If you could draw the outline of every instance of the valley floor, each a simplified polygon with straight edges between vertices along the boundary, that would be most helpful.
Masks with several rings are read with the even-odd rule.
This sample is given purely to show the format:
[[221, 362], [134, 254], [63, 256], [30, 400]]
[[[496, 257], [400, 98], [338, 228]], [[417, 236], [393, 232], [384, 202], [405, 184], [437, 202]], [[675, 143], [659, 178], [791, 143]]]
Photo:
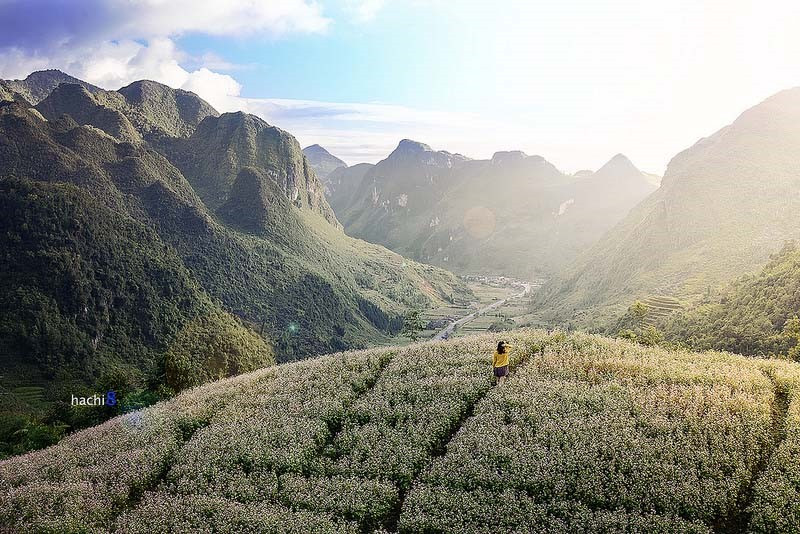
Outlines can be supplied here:
[[171, 400], [72, 435], [51, 448], [0, 462], [0, 524], [33, 532], [115, 531], [120, 532], [488, 532], [797, 532], [800, 527], [800, 365], [784, 361], [751, 359], [724, 353], [672, 352], [589, 335], [520, 330], [502, 334], [514, 344], [511, 377], [503, 387], [493, 387], [490, 365], [496, 334], [337, 354], [271, 368], [202, 386]]
[[[459, 302], [423, 311], [421, 317], [425, 328], [420, 333], [420, 339], [448, 339], [483, 333], [505, 331], [529, 325], [529, 321], [524, 320], [530, 313], [530, 294], [543, 284], [540, 280], [530, 282], [501, 276], [485, 275], [474, 275], [463, 277], [467, 285], [475, 296], [475, 300]], [[399, 335], [389, 341], [390, 345], [403, 346], [409, 344], [410, 340]]]

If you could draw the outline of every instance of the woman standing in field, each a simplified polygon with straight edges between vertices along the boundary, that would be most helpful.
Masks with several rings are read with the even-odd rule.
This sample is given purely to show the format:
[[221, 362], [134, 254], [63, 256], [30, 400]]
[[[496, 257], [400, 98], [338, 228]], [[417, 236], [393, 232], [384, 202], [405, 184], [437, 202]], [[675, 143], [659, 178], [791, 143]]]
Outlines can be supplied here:
[[503, 384], [508, 374], [509, 358], [509, 352], [512, 347], [511, 345], [507, 344], [503, 341], [499, 341], [496, 351], [493, 356], [493, 367], [495, 380], [498, 386]]

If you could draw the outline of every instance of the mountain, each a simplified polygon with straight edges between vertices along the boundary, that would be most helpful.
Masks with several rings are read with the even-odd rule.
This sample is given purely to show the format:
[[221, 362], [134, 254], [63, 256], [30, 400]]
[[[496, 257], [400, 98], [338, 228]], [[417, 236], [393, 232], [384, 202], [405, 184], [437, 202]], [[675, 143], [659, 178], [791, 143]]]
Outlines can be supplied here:
[[329, 203], [335, 213], [343, 213], [344, 210], [355, 202], [354, 197], [367, 172], [375, 166], [365, 162], [348, 167], [339, 167], [332, 171], [328, 176], [325, 183], [325, 193]]
[[540, 156], [529, 156], [520, 151], [497, 152], [490, 160], [470, 160], [460, 155], [434, 151], [424, 144], [404, 140], [389, 157], [373, 166], [337, 170], [328, 177], [338, 185], [329, 195], [329, 201], [348, 234], [386, 246], [404, 255], [461, 272], [497, 273], [525, 277], [548, 275], [559, 270], [626, 215], [627, 211], [656, 188], [651, 178], [640, 171], [623, 155], [616, 156], [598, 171], [566, 175]]
[[[800, 237], [800, 197], [796, 194], [800, 182], [800, 88], [780, 92], [741, 114], [734, 122], [677, 155], [670, 162], [659, 189], [648, 197], [576, 262], [575, 268], [548, 283], [538, 295], [537, 306], [550, 311], [555, 320], [576, 321], [580, 324], [601, 326], [620, 313], [635, 299], [654, 293], [676, 297], [690, 301], [696, 300], [710, 289], [763, 266], [784, 241]], [[575, 315], [576, 311], [589, 310], [584, 316]]]
[[33, 72], [23, 80], [0, 80], [0, 100], [18, 100], [12, 96], [15, 93], [31, 105], [37, 104], [46, 97], [59, 85], [63, 83], [78, 84], [93, 93], [102, 90], [98, 87], [68, 75], [58, 70], [51, 69]]
[[318, 144], [314, 144], [303, 149], [303, 153], [307, 159], [311, 167], [322, 183], [327, 185], [327, 177], [335, 170], [341, 168], [347, 168], [347, 164], [343, 161], [333, 155]]
[[[438, 532], [645, 532], [650, 533], [795, 532], [799, 530], [797, 477], [800, 473], [796, 455], [800, 443], [800, 364], [778, 360], [752, 359], [725, 353], [673, 352], [589, 335], [519, 331], [507, 334], [513, 346], [510, 377], [502, 387], [493, 387], [486, 364], [497, 337], [488, 335], [333, 355], [277, 366], [202, 386], [172, 399], [72, 435], [51, 448], [0, 462], [0, 522], [12, 531], [105, 532], [279, 532], [283, 533]], [[501, 514], [494, 503], [509, 503]]]
[[0, 286], [2, 347], [0, 387], [45, 387], [45, 401], [62, 402], [73, 391], [126, 384], [137, 387], [181, 389], [214, 378], [259, 367], [276, 360], [288, 360], [374, 343], [398, 332], [406, 310], [471, 297], [465, 286], [449, 272], [409, 261], [381, 247], [346, 237], [327, 203], [321, 185], [293, 137], [254, 116], [241, 113], [219, 114], [195, 95], [148, 82], [138, 82], [120, 91], [90, 91], [80, 84], [61, 84], [34, 109], [15, 101], [0, 102], [0, 199], [4, 211]]
[[36, 108], [47, 119], [54, 120], [62, 115], [68, 115], [81, 125], [93, 125], [123, 142], [141, 142], [145, 139], [154, 143], [165, 142], [172, 138], [184, 138], [190, 136], [205, 118], [218, 116], [217, 112], [207, 103], [193, 93], [169, 87], [152, 81], [138, 81], [117, 91], [89, 90], [81, 84], [69, 83], [61, 84], [37, 104]]

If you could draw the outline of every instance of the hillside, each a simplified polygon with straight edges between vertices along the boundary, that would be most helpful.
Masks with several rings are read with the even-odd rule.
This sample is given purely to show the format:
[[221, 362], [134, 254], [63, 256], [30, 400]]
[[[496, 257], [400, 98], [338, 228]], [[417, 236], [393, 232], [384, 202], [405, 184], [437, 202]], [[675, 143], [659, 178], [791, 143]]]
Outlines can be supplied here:
[[[0, 102], [0, 196], [5, 210], [0, 301], [9, 304], [0, 311], [3, 355], [0, 359], [0, 389], [44, 388], [44, 400], [57, 412], [47, 416], [64, 422], [66, 392], [102, 389], [171, 391], [266, 364], [376, 343], [398, 332], [404, 312], [471, 296], [465, 286], [449, 272], [409, 261], [386, 249], [346, 237], [327, 203], [320, 184], [292, 135], [242, 112], [220, 115], [195, 95], [150, 82], [137, 82], [119, 91], [88, 90], [79, 84], [61, 84], [34, 109], [22, 102]], [[7, 412], [30, 411], [44, 417], [48, 405], [33, 407], [13, 393]]]
[[313, 170], [322, 183], [327, 185], [327, 179], [330, 174], [337, 169], [342, 168], [347, 168], [347, 164], [343, 161], [333, 155], [320, 145], [314, 144], [303, 149], [303, 152]]
[[386, 159], [374, 166], [336, 170], [328, 179], [337, 186], [329, 195], [329, 201], [348, 234], [384, 245], [406, 256], [464, 273], [484, 272], [505, 274], [525, 278], [550, 275], [558, 271], [627, 214], [628, 210], [656, 188], [651, 178], [640, 171], [623, 155], [617, 155], [598, 171], [566, 175], [539, 156], [530, 156], [518, 151], [496, 153], [491, 160], [472, 160], [445, 152], [436, 152], [425, 145], [406, 140]]
[[492, 388], [488, 368], [494, 335], [341, 354], [271, 368], [202, 386], [170, 400], [75, 434], [54, 447], [0, 462], [0, 522], [12, 529], [69, 532], [104, 530], [127, 533], [203, 530], [219, 532], [476, 532], [796, 532], [800, 525], [797, 452], [800, 448], [800, 366], [783, 361], [750, 359], [723, 353], [670, 352], [587, 335], [520, 331], [513, 334], [512, 373], [505, 387]]
[[791, 354], [796, 359], [800, 358], [800, 322], [792, 320], [800, 315], [800, 253], [794, 244], [787, 244], [781, 251], [773, 256], [760, 273], [743, 277], [712, 296], [708, 296], [699, 304], [687, 312], [670, 317], [663, 327], [668, 340], [701, 349], [727, 350], [749, 355]]
[[[554, 319], [596, 326], [605, 324], [637, 298], [654, 293], [695, 300], [712, 288], [763, 266], [771, 254], [779, 249], [784, 240], [800, 237], [800, 197], [795, 193], [800, 185], [799, 159], [800, 149], [800, 89], [791, 89], [777, 94], [743, 113], [731, 124], [674, 157], [668, 167], [660, 188], [645, 200], [576, 262], [576, 266], [545, 286], [536, 306], [552, 311]], [[583, 317], [574, 313], [589, 310]]]

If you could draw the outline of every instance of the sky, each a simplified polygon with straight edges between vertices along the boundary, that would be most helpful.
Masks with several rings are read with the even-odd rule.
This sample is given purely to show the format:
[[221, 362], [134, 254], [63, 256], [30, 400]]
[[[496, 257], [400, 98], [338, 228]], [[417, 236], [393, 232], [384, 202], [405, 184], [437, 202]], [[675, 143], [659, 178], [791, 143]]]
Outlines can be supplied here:
[[292, 133], [303, 146], [317, 142], [350, 164], [382, 160], [405, 137], [475, 158], [488, 158], [498, 150], [519, 150], [543, 156], [562, 170], [598, 169], [616, 153], [624, 153], [641, 169], [661, 175], [672, 156], [734, 120], [741, 112], [780, 90], [800, 85], [800, 2], [785, 0], [561, 0], [557, 2], [529, 0], [226, 0], [0, 0], [0, 79], [23, 78], [35, 69], [56, 68], [107, 89], [117, 89], [137, 79], [150, 79], [196, 92], [222, 112], [244, 110]]

